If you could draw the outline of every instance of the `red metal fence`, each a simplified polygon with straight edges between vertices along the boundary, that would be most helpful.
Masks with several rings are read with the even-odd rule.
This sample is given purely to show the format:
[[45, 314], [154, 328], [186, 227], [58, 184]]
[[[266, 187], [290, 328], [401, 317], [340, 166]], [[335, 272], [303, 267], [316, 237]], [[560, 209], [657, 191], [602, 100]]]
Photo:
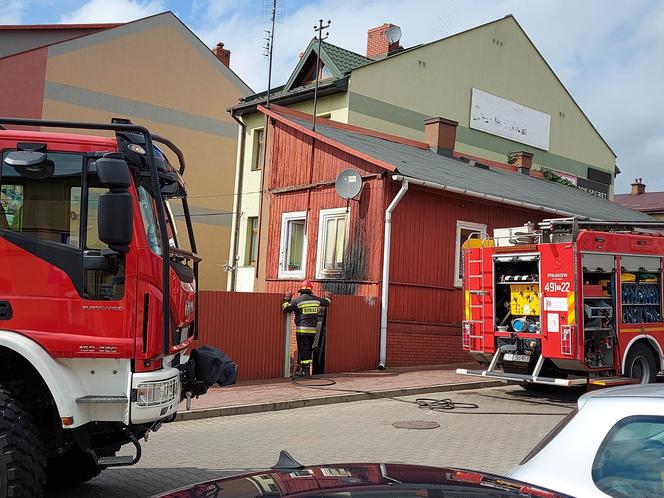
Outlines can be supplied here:
[[[239, 365], [239, 380], [269, 379], [283, 377], [285, 373], [287, 334], [285, 318], [281, 309], [282, 295], [271, 293], [248, 293], [213, 291], [201, 291], [200, 296], [200, 326], [199, 344], [208, 344], [224, 351]], [[356, 296], [332, 296], [332, 303], [328, 310], [325, 373], [368, 370], [375, 369], [378, 363], [379, 347], [380, 307], [378, 298]]]
[[238, 364], [240, 380], [266, 379], [282, 377], [284, 372], [285, 338], [284, 316], [281, 310], [282, 295], [277, 294], [210, 291], [201, 291], [200, 296], [200, 305], [199, 318], [200, 322], [199, 343], [206, 344], [219, 348], [231, 357]]
[[325, 372], [330, 373], [369, 370], [376, 369], [379, 361], [380, 305], [380, 300], [374, 297], [352, 296], [332, 296], [332, 301], [328, 310], [326, 344]]

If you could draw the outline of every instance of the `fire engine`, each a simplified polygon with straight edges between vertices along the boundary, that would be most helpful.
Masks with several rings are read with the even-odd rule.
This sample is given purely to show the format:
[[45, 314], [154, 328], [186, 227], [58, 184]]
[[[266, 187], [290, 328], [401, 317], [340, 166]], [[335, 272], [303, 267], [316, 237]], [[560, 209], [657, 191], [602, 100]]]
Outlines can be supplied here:
[[518, 228], [498, 229], [491, 238], [478, 234], [471, 235], [464, 248], [464, 320], [462, 326], [462, 345], [485, 369], [457, 369], [461, 374], [521, 382], [527, 388], [540, 384], [567, 386], [577, 385], [596, 386], [655, 382], [659, 371], [664, 368], [664, 319], [662, 315], [662, 275], [664, 256], [664, 223], [655, 221], [603, 223], [585, 219], [569, 218], [548, 220]]
[[[65, 122], [0, 118], [0, 125], [29, 127], [23, 130], [0, 128], [0, 405], [0, 496], [41, 497], [45, 486], [67, 486], [85, 482], [107, 467], [136, 464], [141, 455], [139, 440], [174, 418], [180, 401], [204, 393], [212, 382], [199, 378], [192, 358], [201, 351], [190, 349], [198, 330], [197, 286], [198, 258], [183, 176], [185, 165], [182, 153], [172, 142], [126, 120], [114, 119], [111, 124]], [[82, 129], [106, 132], [110, 137], [32, 131], [38, 127]], [[185, 221], [187, 234], [182, 236], [176, 231], [175, 212]], [[115, 455], [124, 444], [133, 444], [132, 455]], [[159, 146], [172, 152], [180, 164], [176, 169]]]

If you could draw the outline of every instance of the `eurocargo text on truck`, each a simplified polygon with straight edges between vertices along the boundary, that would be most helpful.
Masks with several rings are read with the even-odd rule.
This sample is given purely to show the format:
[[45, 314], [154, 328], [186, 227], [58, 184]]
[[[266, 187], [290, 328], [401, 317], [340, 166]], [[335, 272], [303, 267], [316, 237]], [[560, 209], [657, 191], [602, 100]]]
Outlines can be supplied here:
[[[141, 456], [140, 440], [174, 418], [180, 402], [205, 393], [210, 384], [235, 382], [235, 366], [218, 351], [208, 347], [191, 349], [198, 330], [196, 247], [183, 178], [185, 166], [183, 154], [172, 142], [120, 118], [107, 124], [0, 118], [0, 125], [30, 127], [22, 130], [0, 128], [0, 496], [42, 497], [45, 486], [62, 487], [86, 482], [107, 467], [135, 464]], [[38, 127], [98, 130], [114, 133], [114, 138], [34, 131]], [[172, 203], [186, 223], [187, 234], [177, 234]], [[180, 164], [175, 169], [155, 143], [170, 149]], [[133, 456], [115, 455], [128, 442], [134, 445]]]
[[652, 383], [664, 366], [664, 319], [662, 315], [664, 244], [664, 223], [656, 221], [607, 223], [570, 218], [550, 220], [517, 228], [496, 230], [492, 239], [476, 233], [466, 242], [464, 268], [465, 319], [462, 328], [463, 346], [485, 369], [458, 369], [461, 374], [521, 382], [527, 388], [537, 384], [607, 386], [631, 383]]

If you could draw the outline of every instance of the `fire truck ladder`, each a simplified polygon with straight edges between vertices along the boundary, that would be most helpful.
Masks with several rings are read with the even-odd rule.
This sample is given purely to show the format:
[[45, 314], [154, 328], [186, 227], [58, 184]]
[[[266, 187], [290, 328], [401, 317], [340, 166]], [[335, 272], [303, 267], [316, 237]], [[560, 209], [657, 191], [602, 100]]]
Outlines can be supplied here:
[[[469, 305], [470, 315], [464, 322], [464, 328], [468, 323], [469, 329], [469, 334], [464, 333], [464, 338], [465, 344], [470, 352], [483, 352], [485, 345], [485, 298], [484, 300], [485, 292], [482, 288], [484, 273], [484, 259], [482, 254], [479, 260], [468, 259], [468, 267], [464, 273], [464, 286], [471, 297]], [[471, 240], [478, 239], [482, 247], [489, 238], [483, 237], [483, 233], [477, 232], [470, 235], [468, 239], [468, 248], [466, 249], [470, 255], [472, 245]], [[479, 320], [474, 318], [473, 310], [480, 309], [480, 316]], [[479, 272], [473, 272], [473, 266], [479, 266]], [[478, 296], [480, 303], [476, 303], [472, 296]], [[479, 349], [473, 347], [477, 342], [479, 345]], [[475, 281], [479, 280], [479, 284]]]

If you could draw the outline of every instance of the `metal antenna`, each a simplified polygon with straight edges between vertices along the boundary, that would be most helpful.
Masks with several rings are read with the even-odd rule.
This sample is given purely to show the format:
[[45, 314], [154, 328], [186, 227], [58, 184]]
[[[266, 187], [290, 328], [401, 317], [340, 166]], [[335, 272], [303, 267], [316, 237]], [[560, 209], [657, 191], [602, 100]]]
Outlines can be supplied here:
[[328, 38], [330, 32], [326, 32], [324, 37], [323, 34], [323, 30], [327, 29], [331, 24], [331, 20], [327, 20], [327, 24], [323, 24], [323, 19], [320, 19], [318, 25], [313, 27], [317, 35], [318, 45], [316, 67], [315, 88], [314, 93], [312, 127], [312, 131], [315, 131], [316, 127], [317, 98], [321, 69], [320, 65], [321, 57], [321, 49], [322, 41]]
[[[270, 17], [271, 29], [265, 31], [266, 35], [265, 39], [266, 43], [265, 47], [266, 51], [265, 55], [268, 55], [268, 78], [266, 102], [266, 109], [270, 107], [271, 86], [273, 51], [275, 29], [275, 25], [277, 20], [277, 0], [272, 0], [271, 12]], [[265, 11], [265, 4], [264, 9]]]

